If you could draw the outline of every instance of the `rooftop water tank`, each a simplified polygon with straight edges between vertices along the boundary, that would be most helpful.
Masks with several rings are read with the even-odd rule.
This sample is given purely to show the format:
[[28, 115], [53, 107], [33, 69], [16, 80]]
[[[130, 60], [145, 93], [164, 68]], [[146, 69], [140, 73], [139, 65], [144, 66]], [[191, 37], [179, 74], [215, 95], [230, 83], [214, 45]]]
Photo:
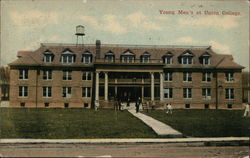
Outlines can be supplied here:
[[80, 25], [79, 25], [77, 26], [76, 27], [76, 34], [74, 35], [80, 36], [84, 36], [85, 35], [84, 30], [85, 30], [84, 26]]

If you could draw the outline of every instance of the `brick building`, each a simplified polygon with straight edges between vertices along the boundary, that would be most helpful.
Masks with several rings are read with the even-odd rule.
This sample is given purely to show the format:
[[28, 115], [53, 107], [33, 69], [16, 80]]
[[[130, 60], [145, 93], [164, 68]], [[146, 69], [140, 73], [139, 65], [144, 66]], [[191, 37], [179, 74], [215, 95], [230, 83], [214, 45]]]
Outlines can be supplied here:
[[143, 102], [149, 101], [159, 107], [165, 103], [171, 103], [174, 108], [199, 108], [222, 109], [231, 108], [236, 109], [241, 108], [242, 100], [242, 95], [241, 72], [243, 67], [234, 62], [232, 55], [224, 55], [215, 53], [210, 47], [190, 47], [137, 45], [101, 45], [101, 41], [97, 40], [95, 45], [46, 44], [41, 44], [40, 48], [34, 51], [22, 51], [18, 52], [18, 59], [10, 64], [10, 105], [14, 107], [73, 107], [92, 108], [95, 100], [99, 100], [101, 108], [112, 108], [115, 96], [123, 102], [125, 102], [129, 99], [132, 103], [140, 96]]

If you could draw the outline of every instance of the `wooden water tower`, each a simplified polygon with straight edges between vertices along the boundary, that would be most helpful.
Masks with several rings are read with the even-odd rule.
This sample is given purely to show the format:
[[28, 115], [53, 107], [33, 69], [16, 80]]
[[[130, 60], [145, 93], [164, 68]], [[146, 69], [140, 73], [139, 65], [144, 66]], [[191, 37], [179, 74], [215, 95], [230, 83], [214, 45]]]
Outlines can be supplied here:
[[[84, 34], [85, 29], [84, 26], [80, 25], [76, 26], [76, 31], [75, 35], [77, 36], [76, 45], [83, 45], [84, 44], [83, 41], [83, 36], [85, 36], [85, 32]], [[81, 43], [79, 43], [79, 36], [81, 39]]]

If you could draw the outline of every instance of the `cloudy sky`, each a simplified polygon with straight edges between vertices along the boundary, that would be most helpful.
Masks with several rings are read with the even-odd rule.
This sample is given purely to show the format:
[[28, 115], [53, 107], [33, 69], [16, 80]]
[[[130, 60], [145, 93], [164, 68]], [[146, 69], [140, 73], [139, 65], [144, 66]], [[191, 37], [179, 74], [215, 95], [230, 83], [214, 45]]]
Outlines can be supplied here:
[[[1, 65], [5, 65], [15, 60], [17, 51], [22, 50], [36, 50], [40, 45], [40, 43], [76, 43], [75, 30], [75, 26], [80, 24], [85, 26], [86, 30], [85, 32], [84, 43], [90, 44], [94, 44], [96, 39], [100, 39], [102, 43], [107, 44], [164, 45], [194, 45], [198, 46], [211, 45], [213, 50], [218, 53], [227, 54], [232, 54], [237, 62], [249, 69], [249, 3], [247, 0], [229, 1], [179, 1], [147, 0], [141, 1], [115, 0], [104, 1], [90, 0], [74, 0], [70, 1], [58, 0], [11, 0], [13, 1], [1, 0]], [[211, 14], [209, 15], [204, 13], [207, 11]], [[178, 11], [182, 10], [182, 14]]]

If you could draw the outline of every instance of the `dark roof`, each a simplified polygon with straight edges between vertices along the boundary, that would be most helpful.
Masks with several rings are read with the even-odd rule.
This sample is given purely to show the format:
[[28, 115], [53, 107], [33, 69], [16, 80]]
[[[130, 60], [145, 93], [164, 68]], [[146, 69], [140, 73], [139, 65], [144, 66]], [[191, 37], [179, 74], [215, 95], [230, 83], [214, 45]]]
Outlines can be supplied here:
[[[193, 54], [193, 62], [192, 67], [200, 67], [202, 66], [198, 59], [203, 55], [207, 54], [211, 55], [211, 63], [210, 68], [222, 68], [239, 69], [243, 69], [244, 67], [234, 62], [232, 55], [226, 55], [218, 54], [213, 51], [210, 46], [204, 46], [198, 47], [192, 46], [186, 47], [188, 46], [165, 46], [161, 45], [157, 46], [141, 45], [120, 45], [102, 44], [101, 47], [100, 54], [101, 54], [100, 58], [104, 58], [105, 54], [110, 51], [114, 53], [116, 59], [120, 59], [120, 56], [127, 51], [131, 51], [135, 56], [135, 58], [139, 60], [141, 55], [142, 55], [146, 52], [150, 54], [150, 59], [162, 59], [163, 56], [170, 53], [173, 55], [173, 64], [169, 67], [178, 67], [183, 66], [178, 63], [178, 57], [182, 55], [184, 52], [189, 51]], [[76, 55], [76, 61], [73, 65], [83, 65], [81, 61], [82, 55], [83, 53], [88, 52], [92, 53], [94, 60], [96, 53], [96, 45], [90, 45], [78, 46], [70, 44], [41, 44], [41, 47], [34, 51], [19, 51], [18, 54], [19, 58], [13, 62], [8, 65], [46, 65], [48, 64], [43, 62], [44, 52], [49, 50], [54, 56], [54, 61], [49, 65], [62, 65], [60, 61], [61, 53], [67, 50], [71, 51], [72, 53]]]

